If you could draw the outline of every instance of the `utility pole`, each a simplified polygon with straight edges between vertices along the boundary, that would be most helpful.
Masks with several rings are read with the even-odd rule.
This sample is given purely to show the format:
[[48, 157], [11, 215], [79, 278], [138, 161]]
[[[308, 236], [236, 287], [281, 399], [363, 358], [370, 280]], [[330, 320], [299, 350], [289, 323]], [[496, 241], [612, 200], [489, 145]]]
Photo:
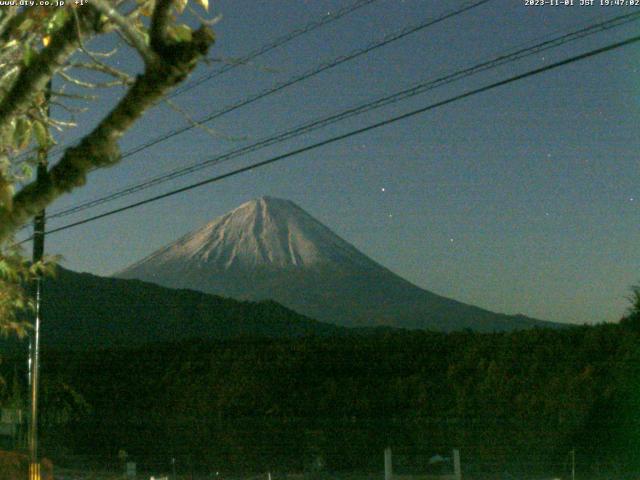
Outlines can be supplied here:
[[[35, 318], [29, 348], [30, 386], [30, 420], [28, 436], [29, 458], [29, 480], [41, 480], [38, 446], [38, 407], [39, 385], [39, 353], [42, 292], [43, 279], [39, 273], [36, 277], [34, 288], [35, 302]], [[45, 226], [45, 210], [43, 209], [34, 217], [33, 252], [32, 259], [34, 263], [41, 261], [44, 254]], [[48, 173], [48, 146], [43, 146], [39, 149], [37, 159], [36, 184], [44, 182]], [[51, 80], [46, 86], [45, 95], [47, 118], [50, 112]]]
[[575, 470], [576, 472], [575, 463], [575, 448], [571, 450], [572, 466], [572, 480], [575, 480]]

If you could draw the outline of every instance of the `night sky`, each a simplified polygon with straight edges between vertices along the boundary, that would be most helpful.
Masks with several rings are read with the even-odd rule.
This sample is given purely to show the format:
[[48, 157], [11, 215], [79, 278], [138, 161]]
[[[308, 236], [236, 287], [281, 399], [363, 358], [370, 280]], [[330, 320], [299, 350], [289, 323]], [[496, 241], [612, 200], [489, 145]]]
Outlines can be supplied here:
[[[107, 276], [248, 200], [265, 194], [292, 200], [370, 257], [424, 289], [498, 312], [519, 313], [542, 319], [576, 323], [616, 322], [625, 312], [630, 285], [640, 282], [640, 200], [639, 173], [640, 43], [514, 83], [248, 173], [51, 236], [47, 240], [47, 252], [63, 254], [66, 267]], [[637, 11], [640, 7], [598, 6], [525, 6], [525, 0], [496, 0], [381, 48], [208, 123], [215, 135], [196, 129], [132, 156], [116, 167], [92, 174], [86, 187], [55, 203], [50, 212], [102, 195], [115, 189], [225, 152], [302, 123], [490, 59], [501, 53], [625, 13]], [[456, 1], [380, 0], [173, 99], [197, 119], [332, 59], [361, 48], [389, 34], [469, 3]], [[639, 21], [492, 70], [392, 105], [79, 214], [50, 221], [52, 228], [303, 146], [637, 34]], [[217, 0], [210, 15], [222, 15], [215, 27], [217, 42], [211, 53], [214, 62], [195, 71], [196, 79], [278, 37], [350, 4], [346, 1], [308, 0]], [[188, 122], [167, 106], [155, 108], [122, 142], [123, 151]], [[81, 121], [81, 128], [66, 135], [68, 141], [92, 126], [118, 92], [108, 92]], [[138, 69], [131, 52], [118, 58], [122, 68]]]

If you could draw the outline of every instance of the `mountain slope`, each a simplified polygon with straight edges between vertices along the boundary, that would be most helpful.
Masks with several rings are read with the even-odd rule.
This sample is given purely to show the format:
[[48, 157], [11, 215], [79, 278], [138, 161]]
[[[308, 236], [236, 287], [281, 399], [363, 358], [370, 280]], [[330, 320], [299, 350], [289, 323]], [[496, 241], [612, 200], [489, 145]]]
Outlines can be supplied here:
[[382, 325], [406, 328], [425, 328], [448, 331], [469, 328], [480, 331], [506, 330], [557, 325], [525, 317], [498, 314], [437, 295], [414, 285], [373, 261], [289, 200], [264, 197], [246, 203], [116, 274], [117, 278], [135, 278], [174, 288], [186, 288], [238, 298], [255, 300], [272, 299], [298, 312], [319, 320], [345, 326], [375, 326]]
[[45, 280], [43, 305], [42, 344], [47, 347], [81, 349], [132, 346], [153, 343], [197, 339], [225, 339], [250, 337], [289, 338], [307, 335], [320, 335], [349, 334], [347, 330], [304, 317], [272, 301], [256, 302], [243, 302], [189, 290], [175, 290], [136, 280], [125, 280], [101, 277], [85, 273], [76, 273], [59, 267], [56, 278]]
[[270, 197], [264, 197], [247, 203], [209, 223], [202, 228], [185, 236], [130, 267], [117, 276], [131, 276], [128, 272], [149, 270], [149, 276], [158, 268], [180, 266], [186, 270], [205, 268], [224, 271], [249, 271], [256, 268], [266, 268], [276, 271], [283, 268], [311, 269], [323, 265], [341, 265], [347, 267], [359, 267], [380, 268], [377, 264], [353, 247], [292, 202]]

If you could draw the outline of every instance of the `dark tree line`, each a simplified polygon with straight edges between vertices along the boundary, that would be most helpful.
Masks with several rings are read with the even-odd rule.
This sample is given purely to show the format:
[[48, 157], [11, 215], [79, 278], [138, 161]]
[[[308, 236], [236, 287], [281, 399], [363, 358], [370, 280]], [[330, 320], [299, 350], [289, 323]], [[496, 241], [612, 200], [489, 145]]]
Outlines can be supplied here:
[[48, 387], [44, 403], [44, 442], [60, 462], [114, 455], [122, 448], [141, 462], [167, 462], [172, 457], [207, 469], [227, 471], [304, 470], [320, 456], [327, 471], [381, 471], [383, 449], [388, 445], [417, 464], [424, 456], [456, 447], [461, 450], [467, 472], [549, 473], [567, 471], [567, 454], [575, 448], [580, 469], [591, 472], [637, 472], [640, 465], [636, 453], [640, 447], [640, 332], [638, 319], [630, 314], [621, 324], [489, 334], [386, 331], [364, 335], [283, 339], [250, 338], [215, 342], [194, 341], [130, 349], [67, 353], [45, 351], [43, 371], [57, 382]]

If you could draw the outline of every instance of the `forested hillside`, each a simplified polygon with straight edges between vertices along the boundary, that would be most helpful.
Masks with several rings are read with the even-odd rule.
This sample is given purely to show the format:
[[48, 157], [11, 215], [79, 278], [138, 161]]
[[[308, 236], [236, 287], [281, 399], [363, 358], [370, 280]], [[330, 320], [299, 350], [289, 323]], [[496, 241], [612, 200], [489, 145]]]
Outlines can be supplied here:
[[[384, 332], [356, 337], [232, 340], [216, 342], [194, 341], [128, 350], [113, 350], [89, 353], [45, 352], [43, 374], [78, 393], [87, 405], [61, 422], [43, 425], [45, 442], [62, 460], [79, 456], [113, 456], [122, 448], [141, 463], [166, 464], [172, 456], [194, 468], [227, 471], [301, 471], [316, 457], [323, 457], [327, 471], [357, 471], [382, 470], [382, 451], [387, 444], [399, 452], [424, 455], [460, 448], [466, 472], [480, 476], [493, 472], [536, 473], [567, 472], [567, 453], [575, 447], [579, 470], [585, 472], [632, 472], [639, 467], [637, 452], [640, 447], [640, 337], [637, 319], [620, 324], [555, 330], [535, 330], [498, 334], [407, 332]], [[61, 401], [51, 393], [44, 406], [50, 420]]]

